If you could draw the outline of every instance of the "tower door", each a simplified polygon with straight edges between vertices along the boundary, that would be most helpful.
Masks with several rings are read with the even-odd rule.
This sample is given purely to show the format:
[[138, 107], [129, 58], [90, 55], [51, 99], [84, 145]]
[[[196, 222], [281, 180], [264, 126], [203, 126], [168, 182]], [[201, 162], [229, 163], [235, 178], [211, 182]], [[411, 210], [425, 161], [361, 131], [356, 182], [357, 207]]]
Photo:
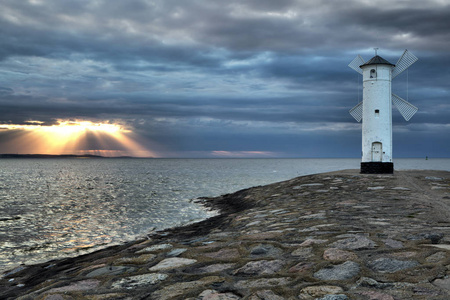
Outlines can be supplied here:
[[372, 143], [372, 161], [375, 162], [381, 162], [382, 160], [382, 144], [379, 142], [376, 142]]

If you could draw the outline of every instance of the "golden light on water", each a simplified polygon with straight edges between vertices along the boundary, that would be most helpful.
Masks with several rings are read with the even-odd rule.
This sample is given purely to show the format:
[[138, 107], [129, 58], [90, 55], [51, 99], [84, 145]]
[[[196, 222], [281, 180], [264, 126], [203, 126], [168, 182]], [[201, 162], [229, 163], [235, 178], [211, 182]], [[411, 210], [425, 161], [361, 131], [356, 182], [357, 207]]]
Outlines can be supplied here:
[[76, 121], [58, 120], [57, 124], [46, 126], [40, 121], [29, 121], [24, 124], [6, 124], [0, 125], [0, 130], [11, 130], [18, 133], [12, 141], [14, 145], [15, 153], [24, 154], [78, 154], [76, 155], [88, 154], [106, 156], [125, 156], [148, 157], [156, 157], [157, 155], [153, 152], [140, 145], [132, 131], [119, 124], [74, 120]]

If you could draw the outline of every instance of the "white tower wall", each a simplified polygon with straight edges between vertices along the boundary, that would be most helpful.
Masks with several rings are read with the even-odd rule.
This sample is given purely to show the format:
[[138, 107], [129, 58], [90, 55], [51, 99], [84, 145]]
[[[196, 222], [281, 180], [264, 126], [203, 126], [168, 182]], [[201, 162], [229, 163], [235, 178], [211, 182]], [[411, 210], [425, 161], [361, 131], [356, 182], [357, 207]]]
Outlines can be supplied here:
[[385, 64], [373, 64], [371, 65], [365, 65], [361, 66], [363, 73], [363, 107], [362, 130], [362, 162], [392, 162], [392, 108], [391, 93], [392, 71], [393, 66]]

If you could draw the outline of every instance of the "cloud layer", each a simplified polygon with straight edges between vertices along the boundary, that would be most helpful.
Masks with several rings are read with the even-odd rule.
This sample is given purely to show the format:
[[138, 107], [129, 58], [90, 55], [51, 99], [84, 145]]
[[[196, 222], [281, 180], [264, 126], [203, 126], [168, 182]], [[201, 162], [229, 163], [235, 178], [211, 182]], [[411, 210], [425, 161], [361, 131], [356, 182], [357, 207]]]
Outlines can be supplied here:
[[[419, 111], [408, 124], [394, 111], [394, 156], [448, 156], [450, 152], [449, 91], [450, 74], [447, 69], [450, 63], [450, 1], [333, 1], [258, 0], [234, 1], [197, 0], [193, 1], [99, 0], [75, 1], [41, 0], [17, 1], [1, 0], [0, 21], [0, 122], [17, 124], [36, 119], [50, 125], [58, 119], [80, 119], [127, 123], [140, 137], [140, 142], [163, 156], [192, 157], [214, 157], [218, 154], [291, 157], [359, 157], [361, 149], [360, 125], [347, 113], [361, 98], [361, 77], [346, 65], [359, 53], [367, 60], [373, 56], [373, 47], [380, 47], [379, 54], [394, 64], [406, 47], [419, 58], [419, 62], [394, 80], [393, 91], [419, 107]], [[6, 148], [6, 132], [0, 132], [0, 153]]]

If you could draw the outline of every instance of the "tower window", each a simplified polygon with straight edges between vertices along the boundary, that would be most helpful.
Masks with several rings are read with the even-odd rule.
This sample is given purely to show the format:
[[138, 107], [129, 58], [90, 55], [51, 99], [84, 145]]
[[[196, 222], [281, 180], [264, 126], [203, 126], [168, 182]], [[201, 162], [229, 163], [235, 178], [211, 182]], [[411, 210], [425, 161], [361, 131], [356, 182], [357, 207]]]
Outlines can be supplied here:
[[375, 112], [375, 117], [378, 118], [379, 116], [379, 109], [376, 109]]
[[370, 78], [376, 78], [376, 74], [377, 76], [376, 71], [375, 69], [371, 69], [370, 72]]

